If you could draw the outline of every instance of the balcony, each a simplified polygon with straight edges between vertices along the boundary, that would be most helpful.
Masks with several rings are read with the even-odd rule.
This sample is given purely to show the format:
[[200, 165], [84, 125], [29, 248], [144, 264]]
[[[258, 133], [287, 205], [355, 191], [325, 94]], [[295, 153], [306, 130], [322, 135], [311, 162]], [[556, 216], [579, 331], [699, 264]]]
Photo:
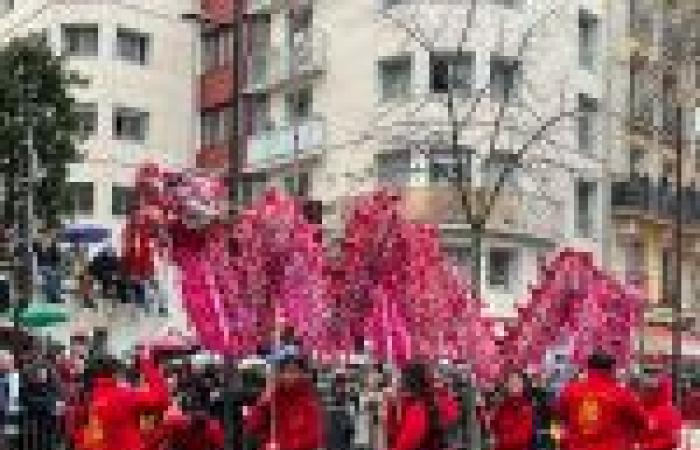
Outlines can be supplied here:
[[[246, 14], [260, 14], [271, 13], [279, 10], [286, 6], [289, 7], [287, 0], [249, 0], [246, 10]], [[309, 6], [312, 0], [298, 0], [293, 3], [298, 8], [303, 8]]]
[[196, 165], [198, 168], [213, 169], [217, 169], [229, 167], [230, 163], [230, 151], [227, 144], [219, 144], [200, 148], [196, 156]]
[[[676, 213], [676, 192], [672, 185], [654, 181], [647, 177], [638, 176], [626, 181], [612, 182], [612, 205], [615, 215], [643, 215], [653, 220], [674, 221]], [[700, 224], [700, 193], [695, 186], [683, 187], [682, 196], [682, 219], [684, 224]]]
[[[311, 118], [303, 121], [296, 126], [286, 125], [249, 137], [247, 149], [247, 168], [251, 171], [260, 170], [290, 163], [296, 159], [306, 159], [318, 154], [323, 148], [325, 140], [325, 120], [321, 118]], [[295, 133], [299, 137], [295, 147]]]
[[210, 70], [203, 74], [200, 79], [200, 109], [211, 109], [222, 105], [229, 104], [233, 100], [235, 83], [234, 76], [235, 76], [232, 64], [228, 64], [223, 66]]
[[292, 45], [271, 48], [266, 52], [253, 57], [249, 60], [246, 81], [244, 90], [247, 94], [275, 89], [291, 79], [314, 76], [322, 72], [326, 66], [326, 37], [325, 33], [319, 31], [315, 32], [297, 34]]
[[234, 17], [234, 13], [236, 6], [236, 0], [201, 0], [202, 15], [208, 20], [215, 24], [219, 25], [232, 24]]

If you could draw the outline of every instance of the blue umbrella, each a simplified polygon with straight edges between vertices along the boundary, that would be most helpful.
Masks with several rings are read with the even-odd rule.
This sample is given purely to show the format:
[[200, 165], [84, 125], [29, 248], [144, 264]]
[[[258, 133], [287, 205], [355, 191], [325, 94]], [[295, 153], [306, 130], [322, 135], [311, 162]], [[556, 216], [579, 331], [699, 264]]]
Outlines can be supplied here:
[[82, 244], [99, 243], [109, 238], [111, 234], [111, 229], [97, 225], [69, 225], [63, 229], [60, 235], [60, 240], [64, 242], [69, 242], [75, 244]]

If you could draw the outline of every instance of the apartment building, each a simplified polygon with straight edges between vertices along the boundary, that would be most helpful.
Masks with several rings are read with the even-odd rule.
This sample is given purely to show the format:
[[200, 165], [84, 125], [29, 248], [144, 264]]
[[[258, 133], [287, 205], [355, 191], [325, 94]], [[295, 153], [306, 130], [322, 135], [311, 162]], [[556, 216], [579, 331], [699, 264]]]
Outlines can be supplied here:
[[[292, 2], [252, 0], [243, 9], [250, 51], [243, 58], [247, 76], [241, 82], [243, 173], [248, 180], [244, 200], [272, 183], [322, 202], [324, 223], [331, 234], [338, 232], [344, 203], [356, 194], [385, 184], [403, 189], [410, 215], [440, 225], [446, 250], [466, 267], [470, 259], [471, 229], [460, 198], [463, 192], [475, 215], [483, 214], [480, 205], [498, 183], [499, 174], [522, 148], [522, 167], [508, 172], [487, 223], [481, 249], [483, 294], [494, 316], [513, 316], [515, 300], [524, 296], [548, 250], [568, 244], [591, 250], [599, 263], [606, 259], [607, 156], [620, 145], [613, 138], [611, 80], [619, 78], [606, 63], [606, 52], [624, 28], [624, 10], [599, 1], [479, 1], [471, 12], [471, 2], [440, 2], [357, 0], [352, 2], [309, 0]], [[464, 182], [454, 183], [461, 167]]]
[[[622, 87], [627, 95], [626, 121], [620, 139], [626, 146], [616, 157], [611, 203], [615, 231], [614, 240], [615, 264], [626, 277], [642, 286], [648, 298], [647, 313], [648, 334], [660, 334], [666, 336], [644, 346], [649, 353], [670, 353], [670, 335], [655, 327], [671, 324], [671, 306], [675, 298], [675, 280], [679, 272], [682, 280], [683, 329], [697, 333], [698, 299], [700, 295], [700, 179], [700, 156], [697, 149], [698, 48], [699, 8], [696, 2], [643, 0], [630, 3], [628, 13], [628, 43], [623, 63], [628, 66], [627, 87]], [[681, 189], [682, 264], [678, 271], [674, 238], [678, 189]], [[682, 173], [680, 183], [677, 176], [676, 163], [680, 154]], [[687, 346], [685, 351], [700, 354], [700, 349], [696, 343], [693, 350]]]
[[[37, 0], [5, 1], [0, 18], [0, 35], [3, 42], [31, 33], [43, 33], [52, 50], [66, 58], [69, 69], [76, 71], [89, 84], [73, 88], [72, 94], [79, 103], [83, 141], [80, 149], [85, 158], [72, 166], [69, 175], [73, 189], [76, 215], [71, 220], [80, 223], [95, 223], [112, 227], [115, 247], [119, 245], [119, 231], [133, 197], [133, 180], [136, 168], [147, 160], [178, 169], [194, 165], [198, 130], [196, 124], [197, 91], [196, 81], [198, 31], [184, 16], [198, 10], [190, 0], [108, 0], [92, 1], [70, 0]], [[136, 319], [121, 307], [112, 314], [91, 314], [87, 311], [76, 311], [72, 322], [54, 332], [59, 335], [69, 333], [74, 326], [102, 325], [113, 331], [115, 345], [124, 347], [163, 324], [155, 317]], [[163, 319], [183, 323], [184, 318], [171, 316]]]

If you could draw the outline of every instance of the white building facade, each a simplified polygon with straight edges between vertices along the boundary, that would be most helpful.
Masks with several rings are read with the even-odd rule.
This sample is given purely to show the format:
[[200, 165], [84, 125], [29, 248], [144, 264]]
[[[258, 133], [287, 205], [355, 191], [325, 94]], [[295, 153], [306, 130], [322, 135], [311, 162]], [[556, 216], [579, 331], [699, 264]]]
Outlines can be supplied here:
[[[491, 192], [503, 167], [503, 155], [514, 154], [524, 148], [522, 160], [506, 179], [501, 195], [496, 197], [482, 244], [481, 289], [494, 317], [514, 316], [514, 302], [527, 294], [527, 284], [536, 279], [539, 263], [547, 251], [568, 245], [590, 250], [599, 264], [608, 258], [606, 252], [608, 155], [617, 151], [616, 71], [626, 69], [614, 63], [614, 53], [625, 29], [623, 3], [592, 0], [570, 1], [501, 0], [450, 2], [356, 0], [352, 2], [313, 0], [294, 2], [298, 9], [292, 15], [286, 2], [251, 1], [247, 8], [252, 50], [247, 60], [248, 129], [246, 169], [260, 188], [271, 181], [323, 202], [325, 225], [337, 232], [344, 199], [384, 184], [402, 187], [406, 192], [409, 214], [441, 225], [445, 249], [466, 266], [469, 260], [470, 232], [455, 186], [466, 192], [475, 213], [484, 213], [477, 202]], [[463, 182], [456, 184], [457, 160], [462, 160]], [[452, 115], [447, 103], [451, 90], [453, 99]]]
[[[66, 58], [69, 69], [75, 71], [88, 85], [71, 87], [79, 108], [84, 139], [80, 147], [83, 159], [70, 168], [69, 176], [74, 190], [75, 222], [100, 224], [112, 228], [112, 245], [119, 249], [121, 229], [132, 198], [135, 171], [142, 163], [151, 162], [176, 169], [193, 166], [198, 135], [197, 117], [197, 29], [182, 16], [197, 11], [199, 2], [188, 0], [113, 0], [91, 1], [69, 0], [25, 0], [4, 3], [0, 20], [0, 38], [3, 42], [32, 33], [45, 33], [47, 41], [55, 53]], [[173, 281], [167, 288], [172, 306], [170, 315], [161, 318], [136, 314], [124, 306], [94, 314], [75, 305], [71, 323], [51, 331], [58, 337], [65, 338], [77, 328], [107, 327], [112, 337], [111, 342], [116, 352], [170, 324], [186, 329], [186, 320], [177, 304], [178, 295]]]

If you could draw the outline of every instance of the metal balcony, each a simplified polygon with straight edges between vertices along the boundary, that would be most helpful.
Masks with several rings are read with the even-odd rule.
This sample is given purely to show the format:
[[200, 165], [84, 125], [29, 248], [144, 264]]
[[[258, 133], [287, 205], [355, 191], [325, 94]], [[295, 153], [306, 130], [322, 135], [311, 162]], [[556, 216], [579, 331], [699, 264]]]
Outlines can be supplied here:
[[274, 90], [290, 80], [317, 75], [325, 70], [326, 64], [326, 34], [320, 31], [296, 34], [291, 44], [270, 48], [265, 52], [251, 58], [249, 62], [244, 92], [251, 93]]
[[[612, 206], [616, 214], [637, 214], [646, 216], [652, 219], [660, 219], [664, 221], [672, 221], [676, 218], [677, 206], [676, 190], [671, 184], [655, 181], [647, 177], [641, 177], [637, 176], [625, 181], [612, 182]], [[682, 205], [681, 216], [684, 224], [693, 224], [700, 223], [700, 193], [695, 186], [682, 187]]]
[[[248, 140], [246, 168], [251, 171], [266, 169], [274, 166], [287, 164], [296, 159], [303, 159], [311, 156], [322, 150], [325, 139], [325, 120], [321, 118], [312, 118], [301, 121], [297, 126], [286, 125], [251, 136]], [[295, 145], [295, 134], [297, 138]]]

